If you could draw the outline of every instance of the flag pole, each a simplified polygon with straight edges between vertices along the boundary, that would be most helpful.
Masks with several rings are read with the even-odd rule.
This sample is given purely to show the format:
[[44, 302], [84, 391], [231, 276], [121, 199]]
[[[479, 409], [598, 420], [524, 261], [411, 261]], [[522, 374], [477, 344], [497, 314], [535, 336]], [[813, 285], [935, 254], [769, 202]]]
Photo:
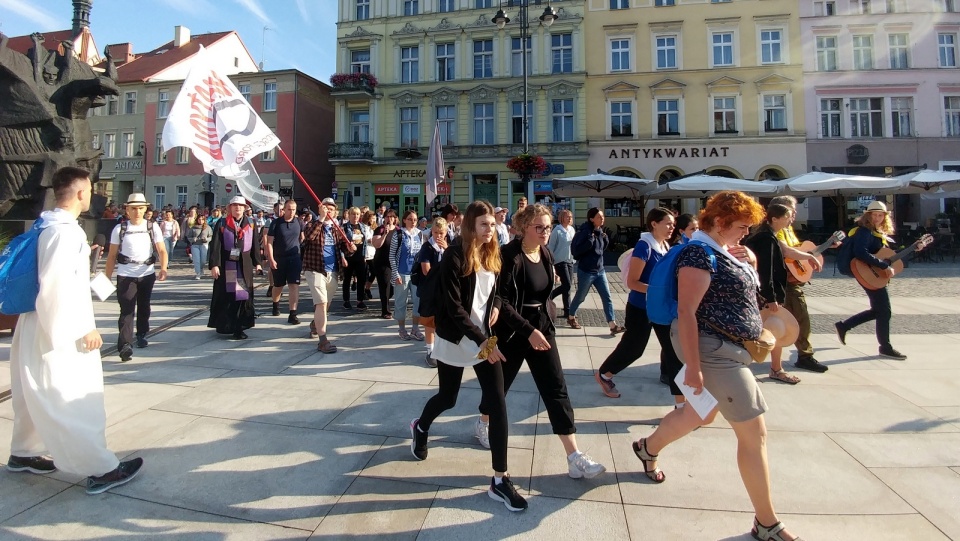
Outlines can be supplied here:
[[310, 194], [315, 200], [318, 205], [321, 203], [321, 200], [312, 189], [296, 167], [288, 156], [278, 144], [277, 148], [282, 156], [290, 166], [303, 185], [307, 189]]

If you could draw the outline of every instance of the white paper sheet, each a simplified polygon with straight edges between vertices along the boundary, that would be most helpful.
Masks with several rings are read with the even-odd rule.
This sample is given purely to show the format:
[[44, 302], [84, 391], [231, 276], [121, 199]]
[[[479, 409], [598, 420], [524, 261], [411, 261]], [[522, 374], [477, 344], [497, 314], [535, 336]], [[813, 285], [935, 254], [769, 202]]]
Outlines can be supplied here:
[[695, 389], [684, 384], [684, 380], [687, 367], [683, 366], [675, 379], [676, 384], [684, 396], [689, 406], [693, 407], [702, 420], [718, 405], [717, 399], [704, 387], [699, 395], [694, 395]]
[[116, 289], [112, 282], [106, 276], [103, 272], [98, 272], [96, 276], [91, 280], [90, 285], [91, 289], [101, 301], [106, 301], [109, 297]]

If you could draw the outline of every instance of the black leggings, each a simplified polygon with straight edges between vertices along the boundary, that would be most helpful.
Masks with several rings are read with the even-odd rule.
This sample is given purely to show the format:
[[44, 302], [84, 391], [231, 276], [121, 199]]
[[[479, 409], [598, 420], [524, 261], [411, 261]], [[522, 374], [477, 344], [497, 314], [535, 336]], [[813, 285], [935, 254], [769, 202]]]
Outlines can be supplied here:
[[650, 322], [646, 311], [627, 302], [625, 310], [625, 330], [618, 345], [598, 369], [600, 374], [611, 373], [615, 375], [625, 369], [642, 356], [648, 343], [652, 331], [654, 331], [661, 346], [661, 375], [668, 379], [672, 395], [677, 396], [683, 395], [673, 381], [683, 366], [675, 353], [670, 337], [670, 326], [657, 325]]
[[390, 282], [391, 270], [389, 266], [377, 266], [375, 263], [374, 270], [379, 289], [379, 296], [381, 304], [381, 315], [386, 315], [390, 314], [390, 305], [389, 301], [391, 296], [391, 288], [392, 286]]
[[841, 327], [848, 331], [862, 324], [872, 320], [876, 320], [876, 336], [879, 345], [883, 347], [890, 347], [890, 322], [892, 315], [891, 305], [888, 290], [884, 287], [876, 290], [864, 289], [868, 297], [870, 305], [870, 309], [856, 314], [841, 322]]
[[[492, 363], [481, 361], [473, 367], [482, 391], [481, 403], [488, 407], [490, 417], [489, 430], [489, 437], [492, 459], [492, 467], [495, 472], [507, 472], [507, 452], [508, 424], [505, 399], [504, 372], [501, 363]], [[420, 429], [428, 432], [433, 421], [446, 410], [453, 408], [456, 404], [464, 368], [447, 365], [442, 361], [438, 361], [439, 389], [436, 395], [430, 398], [424, 407], [418, 422]]]
[[347, 260], [348, 264], [342, 271], [342, 275], [343, 302], [350, 302], [351, 292], [351, 283], [354, 277], [356, 278], [358, 283], [357, 292], [357, 300], [362, 303], [365, 299], [363, 288], [367, 276], [366, 265], [361, 248], [358, 249], [359, 257], [354, 256]]
[[565, 262], [555, 263], [555, 270], [560, 279], [560, 285], [553, 290], [550, 296], [551, 300], [561, 295], [563, 309], [565, 313], [569, 313], [570, 295], [572, 285], [573, 267], [572, 263]]

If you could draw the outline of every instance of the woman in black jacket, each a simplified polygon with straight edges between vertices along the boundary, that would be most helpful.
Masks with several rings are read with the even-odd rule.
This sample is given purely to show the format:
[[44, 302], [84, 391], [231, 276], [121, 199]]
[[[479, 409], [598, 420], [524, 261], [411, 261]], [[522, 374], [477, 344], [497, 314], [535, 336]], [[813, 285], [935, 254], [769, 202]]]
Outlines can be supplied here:
[[488, 492], [490, 497], [503, 503], [510, 511], [523, 511], [528, 503], [519, 495], [507, 474], [507, 440], [508, 428], [502, 363], [504, 359], [490, 331], [499, 314], [501, 302], [497, 294], [496, 284], [501, 265], [493, 207], [485, 201], [476, 201], [467, 208], [462, 228], [462, 242], [454, 244], [445, 250], [438, 269], [441, 295], [436, 321], [436, 341], [433, 355], [438, 361], [439, 390], [426, 404], [420, 416], [410, 423], [412, 453], [419, 461], [427, 458], [428, 432], [432, 423], [440, 414], [456, 405], [464, 368], [472, 366], [481, 387], [483, 405], [489, 409], [492, 465], [494, 472]]
[[592, 208], [587, 213], [588, 221], [581, 225], [572, 241], [571, 250], [573, 256], [577, 261], [577, 270], [578, 286], [568, 314], [568, 325], [576, 330], [582, 328], [576, 319], [576, 314], [580, 306], [585, 300], [591, 286], [595, 287], [603, 303], [604, 313], [612, 336], [624, 332], [624, 327], [616, 323], [614, 308], [607, 278], [604, 267], [603, 254], [609, 244], [609, 238], [603, 229], [605, 217], [599, 208]]
[[[789, 207], [778, 204], [772, 204], [767, 207], [765, 220], [752, 235], [742, 243], [753, 251], [757, 260], [757, 269], [760, 280], [760, 293], [765, 303], [764, 308], [774, 312], [783, 308], [788, 273], [779, 241], [776, 237], [777, 232], [791, 224], [792, 211]], [[771, 351], [771, 365], [770, 378], [793, 385], [800, 382], [800, 378], [787, 373], [782, 366], [782, 347], [778, 346]]]

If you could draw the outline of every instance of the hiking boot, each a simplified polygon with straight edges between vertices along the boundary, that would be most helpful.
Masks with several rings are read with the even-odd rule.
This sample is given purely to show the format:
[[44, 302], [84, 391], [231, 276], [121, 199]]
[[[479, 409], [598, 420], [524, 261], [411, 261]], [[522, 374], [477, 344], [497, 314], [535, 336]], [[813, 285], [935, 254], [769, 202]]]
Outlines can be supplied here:
[[515, 512], [519, 512], [527, 509], [528, 505], [525, 499], [518, 493], [509, 476], [504, 475], [500, 483], [496, 484], [496, 478], [491, 478], [491, 482], [488, 494], [490, 498], [502, 502], [508, 510]]
[[435, 368], [437, 367], [437, 359], [431, 357], [431, 353], [427, 352], [425, 359], [425, 362], [428, 367]]
[[599, 371], [595, 373], [595, 378], [598, 383], [601, 387], [602, 391], [607, 397], [614, 398], [619, 398], [620, 394], [612, 380], [608, 380], [602, 377]]
[[94, 495], [102, 493], [113, 488], [118, 487], [132, 480], [139, 472], [143, 465], [143, 459], [138, 457], [127, 461], [120, 462], [117, 468], [101, 476], [91, 476], [87, 478], [87, 486], [86, 490], [87, 494]]
[[143, 334], [138, 334], [137, 333], [135, 343], [136, 341], [136, 347], [139, 348], [145, 348], [148, 346], [148, 342]]
[[296, 313], [290, 313], [288, 317], [288, 323], [292, 325], [299, 325], [301, 322], [298, 317]]
[[49, 474], [58, 470], [52, 460], [41, 456], [33, 457], [22, 457], [10, 455], [6, 465], [7, 470], [14, 472], [20, 472], [27, 471], [36, 474]]
[[119, 356], [122, 362], [126, 362], [130, 360], [133, 356], [133, 349], [130, 344], [124, 344], [119, 350]]
[[490, 449], [489, 434], [489, 422], [483, 422], [479, 416], [475, 426], [475, 435], [479, 441], [482, 446], [487, 449]]
[[879, 349], [879, 356], [885, 357], [897, 360], [906, 360], [907, 356], [895, 349], [891, 346], [887, 345], [888, 346], [881, 346]]
[[835, 323], [835, 327], [837, 334], [839, 340], [842, 345], [846, 345], [845, 338], [848, 329], [845, 328], [842, 322], [839, 321]]
[[605, 466], [594, 461], [590, 456], [585, 453], [578, 451], [571, 460], [568, 456], [568, 473], [571, 478], [578, 479], [583, 477], [590, 479], [606, 471]]
[[795, 363], [796, 368], [802, 369], [818, 373], [822, 373], [827, 371], [828, 367], [818, 361], [810, 355], [809, 357], [799, 357]]
[[410, 428], [412, 440], [411, 445], [411, 451], [414, 457], [418, 460], [426, 460], [428, 453], [427, 445], [428, 439], [428, 433], [421, 431], [418, 427], [419, 418], [410, 421]]

